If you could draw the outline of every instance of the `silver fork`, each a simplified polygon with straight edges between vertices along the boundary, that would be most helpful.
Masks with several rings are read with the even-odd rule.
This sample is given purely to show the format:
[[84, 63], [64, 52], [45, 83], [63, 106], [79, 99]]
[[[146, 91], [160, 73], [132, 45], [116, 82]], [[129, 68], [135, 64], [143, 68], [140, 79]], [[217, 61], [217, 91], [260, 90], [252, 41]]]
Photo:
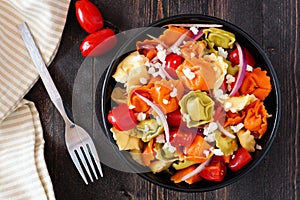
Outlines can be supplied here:
[[88, 133], [84, 129], [77, 125], [72, 122], [68, 117], [65, 111], [61, 97], [48, 71], [40, 53], [33, 39], [29, 29], [25, 22], [24, 22], [19, 25], [19, 29], [28, 51], [32, 59], [49, 95], [51, 100], [60, 113], [65, 123], [65, 139], [67, 148], [70, 155], [76, 167], [85, 183], [88, 184], [87, 178], [81, 166], [81, 162], [92, 183], [93, 179], [89, 167], [91, 168], [94, 175], [97, 180], [98, 178], [92, 159], [93, 158], [97, 168], [99, 171], [102, 178], [103, 175], [98, 155], [96, 149], [92, 140]]

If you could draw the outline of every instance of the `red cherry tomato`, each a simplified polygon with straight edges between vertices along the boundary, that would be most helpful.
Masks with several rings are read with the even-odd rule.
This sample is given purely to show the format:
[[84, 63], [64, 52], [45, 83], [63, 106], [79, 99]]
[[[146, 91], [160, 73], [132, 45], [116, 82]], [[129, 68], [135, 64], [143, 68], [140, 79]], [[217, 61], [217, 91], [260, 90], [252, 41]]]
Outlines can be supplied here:
[[81, 44], [80, 47], [81, 52], [84, 57], [89, 56], [97, 56], [107, 52], [113, 48], [116, 44], [117, 42], [117, 38], [115, 35], [113, 30], [108, 28], [104, 29], [103, 29], [91, 34], [86, 37]]
[[124, 131], [129, 130], [135, 128], [137, 124], [137, 120], [135, 116], [133, 111], [131, 109], [130, 110], [126, 104], [120, 104], [120, 105], [114, 108], [109, 112], [108, 117], [108, 121], [117, 129], [121, 131]]
[[166, 71], [174, 78], [176, 78], [177, 77], [176, 70], [181, 63], [182, 63], [184, 59], [180, 56], [176, 54], [173, 53], [169, 54], [166, 58]]
[[250, 153], [245, 149], [241, 147], [235, 152], [233, 159], [229, 162], [228, 166], [231, 170], [235, 172], [239, 170], [246, 165], [252, 160], [252, 157]]
[[207, 166], [200, 172], [200, 176], [205, 179], [210, 181], [214, 181], [219, 182], [223, 180], [226, 174], [226, 170], [227, 171], [225, 162], [223, 158], [223, 156], [214, 156], [208, 166]]
[[171, 145], [176, 146], [182, 146], [187, 147], [192, 143], [194, 139], [196, 134], [195, 134], [191, 131], [185, 131], [178, 129], [174, 129], [170, 131], [170, 141]]
[[87, 0], [77, 0], [75, 4], [76, 12], [76, 16], [79, 23], [84, 30], [89, 33], [92, 33], [103, 28], [103, 26], [104, 24], [102, 15], [97, 7], [91, 2]]
[[[238, 51], [239, 50], [235, 49], [229, 54], [229, 59], [231, 62], [233, 66], [239, 64], [239, 60]], [[249, 51], [247, 51], [249, 50], [243, 47], [243, 51], [246, 55], [247, 64], [251, 66], [254, 66], [256, 63], [255, 59], [253, 57]]]
[[178, 109], [172, 112], [167, 114], [167, 121], [169, 126], [171, 127], [178, 128], [180, 125], [182, 120], [182, 116], [180, 110]]

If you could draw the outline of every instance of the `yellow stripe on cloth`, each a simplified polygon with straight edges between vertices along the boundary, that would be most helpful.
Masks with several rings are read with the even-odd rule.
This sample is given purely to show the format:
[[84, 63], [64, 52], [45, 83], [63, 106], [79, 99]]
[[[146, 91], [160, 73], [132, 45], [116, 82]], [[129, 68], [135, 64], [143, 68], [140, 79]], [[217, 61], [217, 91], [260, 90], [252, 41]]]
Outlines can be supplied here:
[[46, 199], [51, 200], [55, 199], [52, 183], [48, 172], [44, 158], [44, 142], [42, 129], [38, 113], [33, 103], [23, 99], [26, 94], [32, 87], [39, 77], [23, 41], [18, 29], [18, 25], [25, 21], [29, 27], [37, 45], [47, 66], [51, 63], [57, 52], [65, 24], [69, 7], [70, 0], [60, 0], [56, 1], [50, 0], [0, 0], [0, 199], [11, 199], [15, 200], [19, 199], [30, 200], [34, 199], [41, 200]]
[[40, 50], [44, 60], [47, 65], [52, 61], [57, 51], [65, 24], [67, 16], [70, 0], [59, 0], [61, 1], [45, 0], [41, 1], [33, 0], [20, 1], [20, 0], [5, 0], [0, 2], [0, 75], [1, 79], [0, 84], [0, 121], [4, 119], [10, 112], [20, 101], [37, 80], [38, 75], [26, 49], [18, 29], [18, 24], [24, 21], [27, 23]]
[[40, 122], [39, 115], [33, 103], [23, 99], [17, 106], [16, 110], [6, 117], [0, 124], [0, 199], [35, 199], [39, 200], [48, 199], [50, 200], [55, 198], [51, 181], [47, 169], [44, 158], [44, 142], [42, 128]]

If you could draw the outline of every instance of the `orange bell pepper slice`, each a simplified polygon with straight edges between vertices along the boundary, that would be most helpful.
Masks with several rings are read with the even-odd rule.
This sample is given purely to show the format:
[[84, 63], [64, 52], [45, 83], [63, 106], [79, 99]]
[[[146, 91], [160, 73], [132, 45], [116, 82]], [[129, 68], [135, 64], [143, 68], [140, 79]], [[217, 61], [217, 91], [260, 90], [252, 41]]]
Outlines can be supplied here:
[[[190, 166], [181, 170], [177, 171], [172, 177], [171, 175], [171, 179], [174, 183], [178, 183], [182, 182], [182, 179], [183, 177], [191, 172], [197, 168], [195, 167], [197, 166], [194, 165]], [[185, 180], [185, 182], [189, 184], [193, 184], [193, 183], [201, 181], [202, 179], [199, 173], [195, 175], [190, 178]]]
[[247, 72], [244, 79], [242, 84], [239, 90], [241, 94], [253, 94], [258, 98], [261, 100], [263, 100], [268, 96], [272, 89], [270, 78], [267, 74], [267, 71], [262, 71], [261, 68], [257, 67], [258, 68], [254, 68], [252, 72]]
[[208, 156], [207, 157], [204, 153], [205, 150], [209, 151], [209, 148], [212, 146], [206, 142], [202, 136], [198, 135], [196, 135], [193, 141], [190, 146], [186, 147], [186, 159], [199, 163], [201, 163], [205, 161], [210, 158], [213, 154], [210, 150], [210, 152]]

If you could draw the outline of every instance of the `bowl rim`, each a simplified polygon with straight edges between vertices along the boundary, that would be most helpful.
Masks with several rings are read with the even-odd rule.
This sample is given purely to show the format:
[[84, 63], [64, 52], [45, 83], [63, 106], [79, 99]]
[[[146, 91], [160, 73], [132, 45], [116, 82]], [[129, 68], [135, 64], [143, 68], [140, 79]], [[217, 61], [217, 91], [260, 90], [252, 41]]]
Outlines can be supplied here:
[[[203, 188], [182, 188], [171, 185], [167, 185], [151, 178], [147, 174], [152, 172], [144, 173], [136, 173], [141, 177], [156, 185], [169, 189], [182, 192], [204, 192], [211, 191], [225, 187], [236, 182], [246, 175], [250, 173], [261, 161], [265, 156], [271, 147], [274, 140], [276, 136], [278, 130], [281, 113], [281, 96], [280, 91], [279, 84], [275, 70], [270, 60], [265, 52], [262, 48], [250, 35], [240, 28], [232, 23], [216, 17], [207, 15], [197, 14], [181, 14], [167, 17], [156, 21], [147, 26], [148, 28], [155, 27], [160, 27], [167, 22], [171, 21], [192, 19], [199, 20], [205, 20], [212, 21], [215, 23], [219, 23], [237, 32], [254, 46], [259, 53], [266, 64], [266, 66], [271, 74], [274, 86], [276, 99], [276, 105], [273, 128], [272, 129], [269, 137], [265, 146], [261, 151], [258, 157], [245, 169], [240, 173], [233, 177], [225, 181]], [[101, 90], [101, 102], [100, 106], [101, 112], [101, 121], [102, 121], [105, 133], [108, 134], [106, 121], [105, 118], [105, 107], [103, 97], [104, 99], [104, 94], [109, 78], [110, 80], [109, 73], [114, 65], [114, 61], [117, 59], [118, 51], [107, 70], [104, 77], [103, 86]], [[120, 49], [121, 50], [125, 47], [130, 43], [134, 41], [137, 36], [124, 43]], [[127, 159], [123, 156], [121, 156], [130, 167], [133, 167]]]

